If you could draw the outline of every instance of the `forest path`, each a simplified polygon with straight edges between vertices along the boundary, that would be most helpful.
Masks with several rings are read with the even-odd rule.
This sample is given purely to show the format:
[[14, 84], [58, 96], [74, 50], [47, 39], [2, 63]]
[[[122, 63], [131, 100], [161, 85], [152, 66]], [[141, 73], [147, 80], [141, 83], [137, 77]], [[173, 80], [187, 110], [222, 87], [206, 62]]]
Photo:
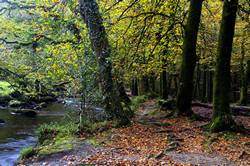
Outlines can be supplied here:
[[250, 137], [245, 135], [229, 133], [210, 134], [201, 130], [200, 126], [204, 125], [208, 121], [192, 121], [184, 117], [174, 118], [164, 118], [167, 113], [158, 109], [155, 100], [149, 100], [142, 104], [135, 116], [131, 125], [123, 128], [115, 128], [108, 131], [97, 134], [93, 139], [99, 146], [95, 146], [85, 143], [79, 146], [72, 151], [65, 153], [51, 155], [43, 160], [31, 162], [27, 165], [49, 165], [53, 166], [86, 164], [101, 165], [139, 165], [143, 166], [148, 165], [224, 165], [250, 165], [249, 148]]

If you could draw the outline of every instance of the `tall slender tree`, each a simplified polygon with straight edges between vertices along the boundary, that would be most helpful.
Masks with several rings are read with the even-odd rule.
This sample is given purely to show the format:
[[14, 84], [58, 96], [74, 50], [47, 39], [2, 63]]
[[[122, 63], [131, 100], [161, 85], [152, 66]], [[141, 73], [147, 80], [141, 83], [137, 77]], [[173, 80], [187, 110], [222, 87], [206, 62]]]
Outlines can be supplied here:
[[104, 106], [106, 111], [110, 116], [112, 118], [119, 120], [121, 125], [125, 125], [129, 123], [129, 119], [125, 111], [123, 111], [121, 103], [116, 91], [115, 92], [114, 84], [112, 78], [112, 62], [110, 61], [111, 53], [111, 48], [108, 41], [107, 35], [99, 9], [97, 2], [94, 0], [79, 0], [80, 8], [80, 13], [84, 20], [87, 26], [89, 33], [90, 40], [92, 44], [92, 48], [96, 55], [99, 68], [99, 78], [103, 96], [104, 98]]
[[230, 110], [230, 100], [231, 94], [230, 90], [231, 88], [230, 68], [231, 56], [233, 41], [235, 26], [237, 8], [238, 4], [238, 0], [224, 0], [222, 19], [220, 27], [219, 39], [218, 44], [218, 53], [216, 59], [216, 63], [214, 80], [213, 99], [213, 115], [212, 120], [210, 124], [210, 130], [215, 132], [224, 130], [235, 129], [235, 123], [232, 117], [232, 114]]
[[182, 65], [181, 63], [180, 80], [178, 89], [177, 100], [177, 109], [176, 113], [179, 115], [190, 115], [192, 114], [191, 105], [193, 89], [193, 80], [194, 70], [196, 65], [197, 59], [196, 50], [197, 36], [199, 28], [203, 0], [190, 0], [189, 14], [187, 22], [185, 29], [185, 34], [183, 46]]
[[243, 33], [242, 39], [241, 42], [241, 52], [240, 69], [240, 78], [241, 76], [240, 81], [241, 81], [240, 84], [240, 102], [239, 100], [240, 105], [247, 105], [248, 99], [247, 101], [248, 84], [248, 72], [250, 72], [246, 69], [248, 69], [248, 65], [244, 63], [245, 59], [245, 47], [247, 34], [246, 36], [246, 29]]

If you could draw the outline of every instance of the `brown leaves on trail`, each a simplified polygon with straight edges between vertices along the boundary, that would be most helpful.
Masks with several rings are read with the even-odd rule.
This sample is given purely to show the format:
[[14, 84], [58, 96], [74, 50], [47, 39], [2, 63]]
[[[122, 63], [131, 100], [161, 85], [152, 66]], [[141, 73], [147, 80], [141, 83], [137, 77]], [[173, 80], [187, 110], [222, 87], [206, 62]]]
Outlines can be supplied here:
[[[219, 155], [242, 165], [250, 165], [249, 154], [249, 144], [250, 140], [249, 136], [244, 136], [239, 134], [227, 133], [213, 134], [205, 133], [200, 127], [208, 122], [202, 121], [191, 121], [185, 117], [172, 119], [162, 118], [162, 113], [159, 113], [160, 117], [150, 115], [150, 111], [153, 111], [154, 101], [147, 101], [141, 108], [134, 119], [134, 123], [130, 126], [124, 128], [114, 129], [108, 132], [99, 133], [96, 137], [98, 141], [103, 143], [104, 147], [99, 149], [97, 153], [81, 160], [85, 163], [90, 163], [98, 165], [189, 165], [191, 164], [185, 161], [185, 156], [183, 159], [183, 163], [179, 161], [174, 161], [168, 153], [168, 149], [171, 149], [174, 153], [179, 154], [183, 153], [195, 155], [196, 154], [207, 156], [211, 154]], [[166, 126], [152, 125], [157, 123], [154, 122], [165, 124], [171, 124]], [[174, 144], [177, 146], [172, 149], [168, 147]], [[143, 124], [139, 123], [139, 120], [144, 120]], [[208, 114], [209, 110], [205, 110], [205, 114]], [[217, 163], [217, 159], [214, 159], [213, 163]], [[199, 109], [200, 112], [202, 109], [196, 107], [195, 109]], [[218, 165], [220, 165], [220, 160], [218, 160]]]

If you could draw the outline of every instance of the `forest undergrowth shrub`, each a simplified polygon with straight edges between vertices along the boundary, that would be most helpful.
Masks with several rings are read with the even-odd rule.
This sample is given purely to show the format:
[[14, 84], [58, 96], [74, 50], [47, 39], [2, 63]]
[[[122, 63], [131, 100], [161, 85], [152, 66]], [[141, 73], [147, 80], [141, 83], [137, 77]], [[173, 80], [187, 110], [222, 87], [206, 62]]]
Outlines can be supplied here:
[[131, 110], [135, 111], [134, 112], [139, 108], [141, 104], [145, 102], [148, 98], [146, 95], [141, 95], [143, 96], [136, 96], [132, 98], [131, 103]]

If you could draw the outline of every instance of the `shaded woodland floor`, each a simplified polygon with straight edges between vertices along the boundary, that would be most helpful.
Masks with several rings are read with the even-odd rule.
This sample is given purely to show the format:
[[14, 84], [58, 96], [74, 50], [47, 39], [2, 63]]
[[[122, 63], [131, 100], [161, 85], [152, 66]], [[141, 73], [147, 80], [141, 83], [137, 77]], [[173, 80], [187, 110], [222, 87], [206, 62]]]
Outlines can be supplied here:
[[[113, 129], [99, 133], [92, 138], [92, 145], [88, 143], [84, 143], [80, 145], [72, 151], [59, 154], [55, 154], [49, 157], [43, 159], [35, 160], [28, 165], [77, 165], [81, 164], [106, 165], [250, 165], [250, 137], [246, 134], [223, 132], [215, 134], [204, 132], [201, 127], [208, 122], [207, 120], [195, 121], [190, 120], [184, 117], [176, 118], [165, 118], [167, 112], [161, 111], [157, 108], [154, 100], [150, 100], [142, 104], [135, 117], [132, 124], [129, 127]], [[209, 117], [211, 110], [198, 107], [193, 107], [193, 111], [202, 116]], [[234, 118], [250, 130], [250, 117], [244, 117], [238, 116]]]

